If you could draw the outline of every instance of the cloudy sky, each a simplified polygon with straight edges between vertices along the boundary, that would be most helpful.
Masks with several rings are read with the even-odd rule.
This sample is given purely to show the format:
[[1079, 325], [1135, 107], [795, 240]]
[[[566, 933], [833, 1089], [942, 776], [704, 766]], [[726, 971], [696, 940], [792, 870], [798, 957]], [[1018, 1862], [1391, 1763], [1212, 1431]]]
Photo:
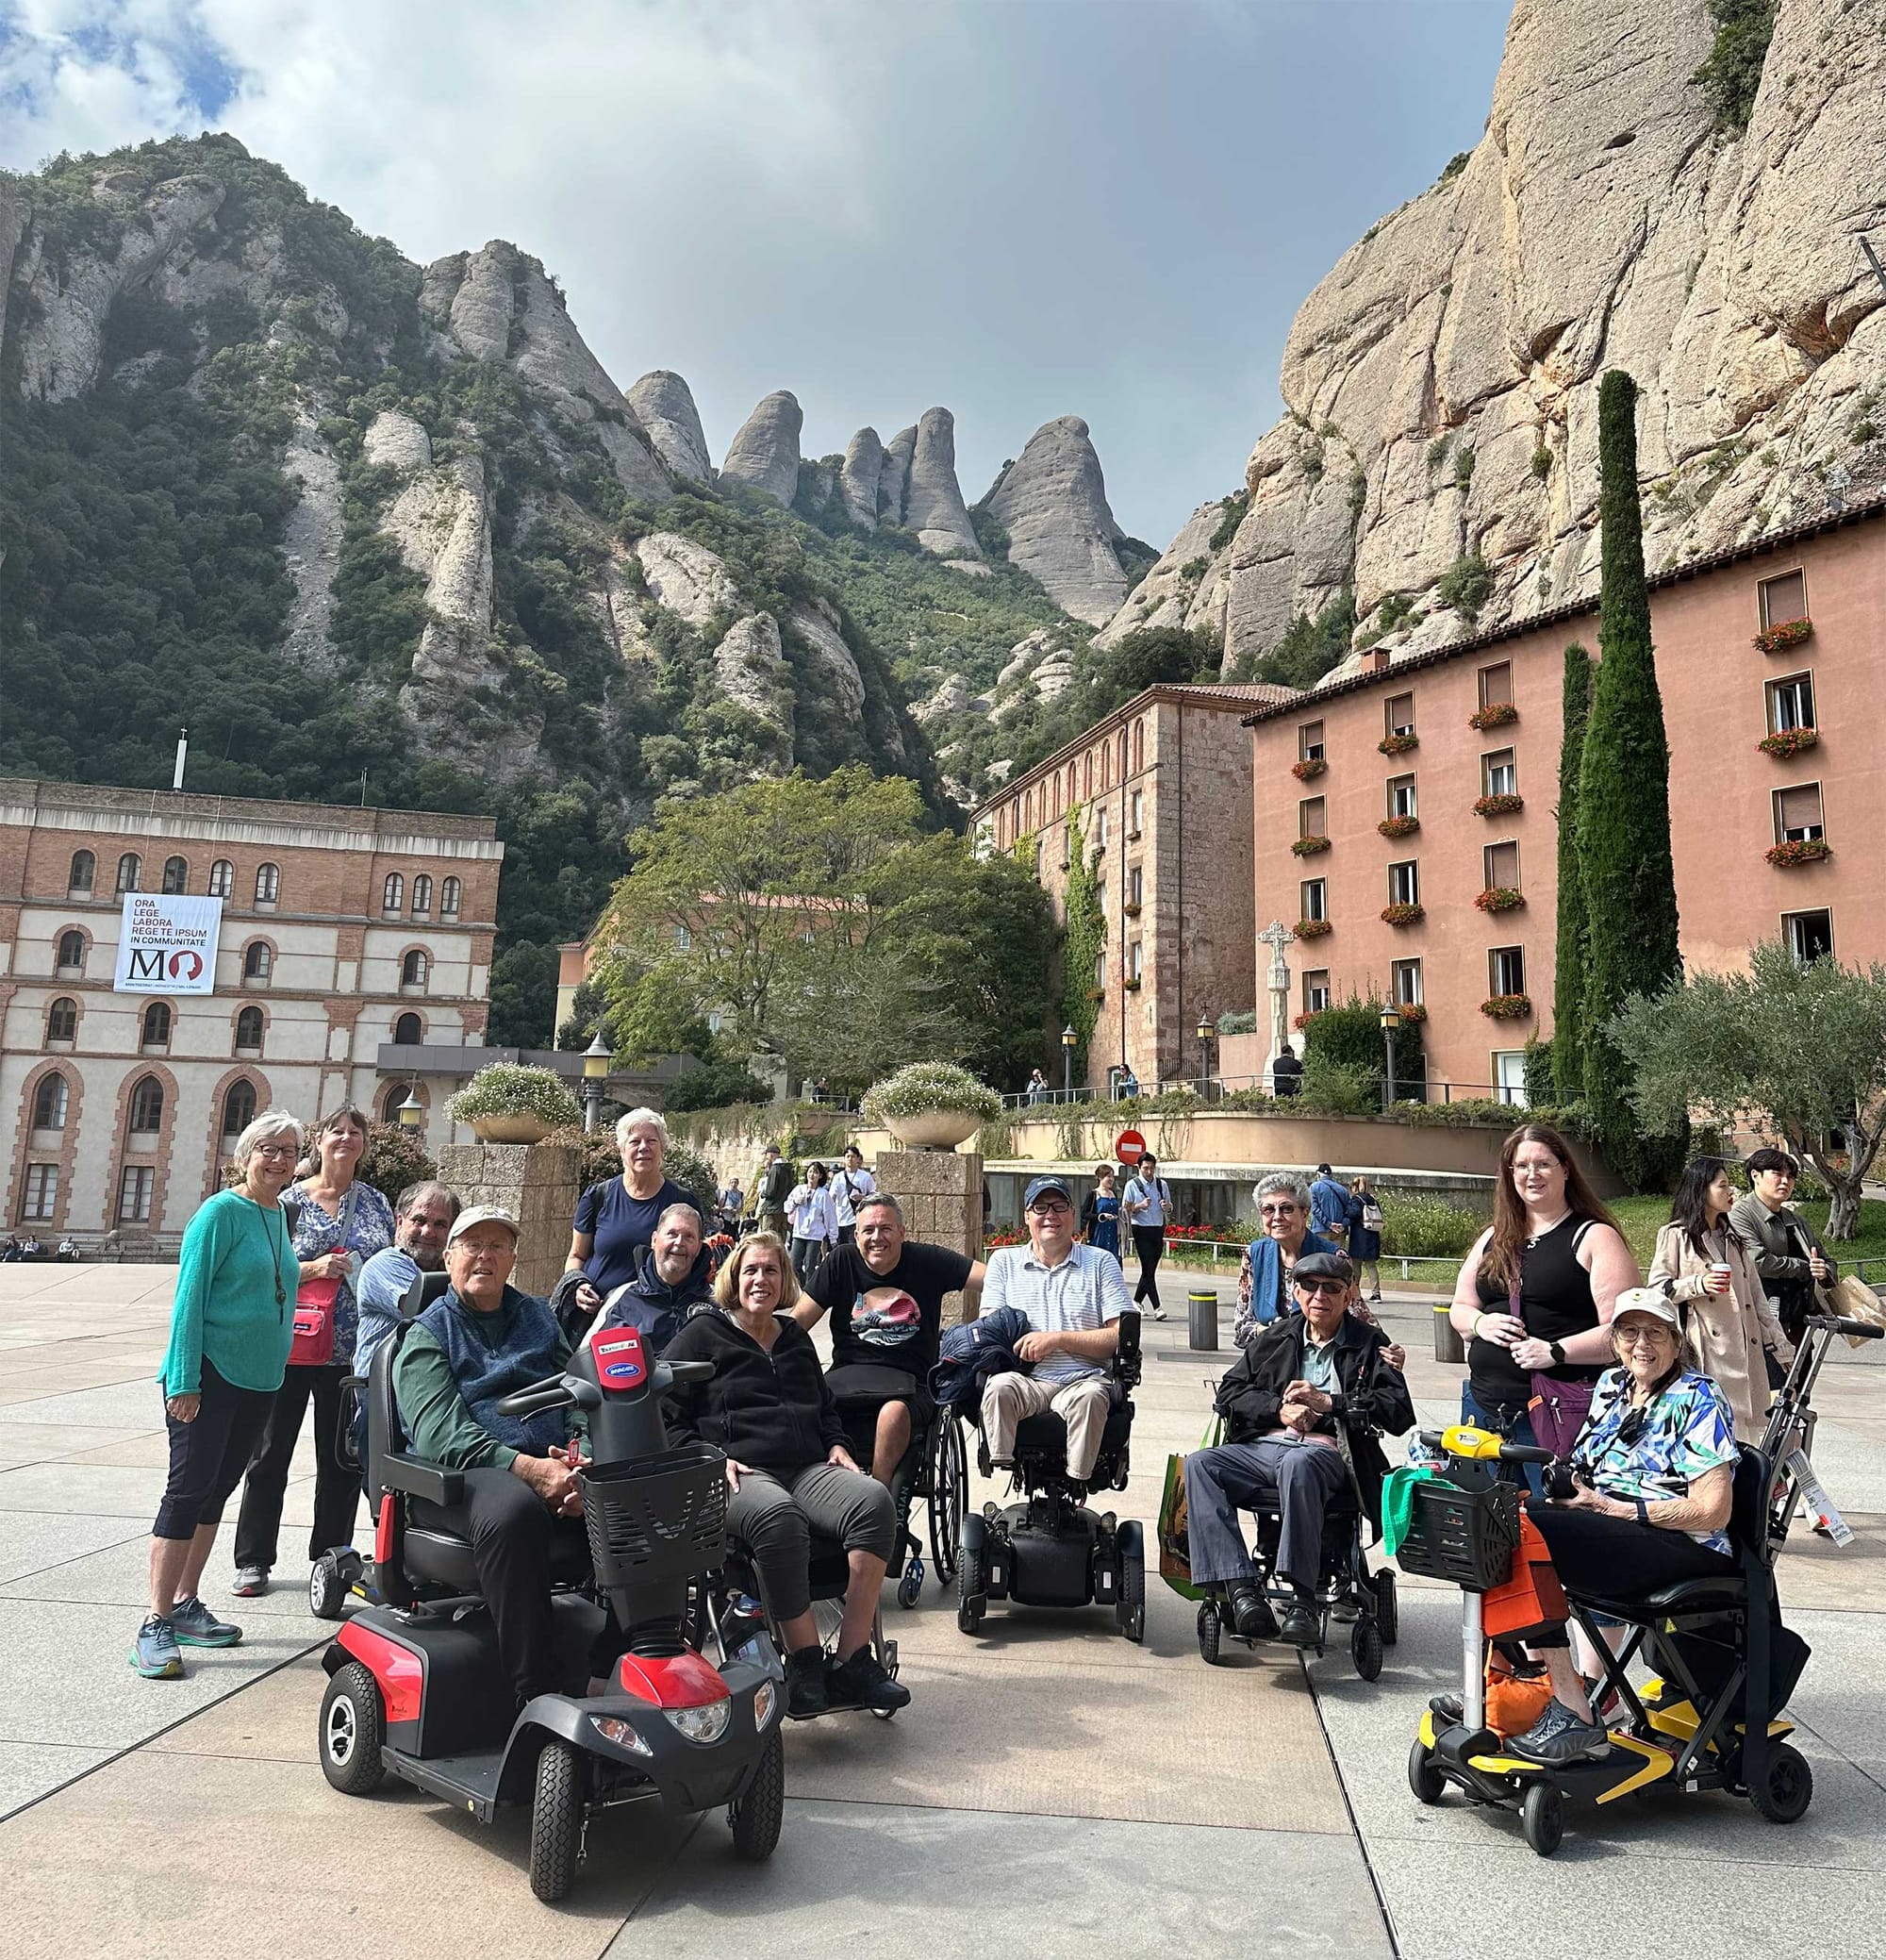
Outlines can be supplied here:
[[972, 502], [1041, 422], [1071, 411], [1090, 422], [1119, 522], [1162, 547], [1197, 503], [1237, 487], [1249, 448], [1280, 411], [1276, 370], [1289, 323], [1303, 295], [1374, 219], [1420, 191], [1482, 133], [1509, 0], [0, 0], [0, 167], [212, 126], [228, 130], [420, 262], [504, 236], [540, 257], [565, 286], [577, 324], [620, 382], [665, 366], [688, 377], [717, 455], [761, 395], [787, 387], [803, 404], [807, 453], [835, 451], [865, 422], [887, 436], [935, 402], [954, 409], [962, 486]]

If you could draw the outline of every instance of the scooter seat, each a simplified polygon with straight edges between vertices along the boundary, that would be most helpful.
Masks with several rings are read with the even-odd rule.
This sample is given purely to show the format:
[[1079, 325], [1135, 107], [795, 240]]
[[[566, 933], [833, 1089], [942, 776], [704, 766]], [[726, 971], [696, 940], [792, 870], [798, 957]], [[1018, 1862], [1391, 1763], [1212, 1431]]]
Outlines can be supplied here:
[[[479, 1591], [476, 1567], [469, 1536], [452, 1527], [451, 1507], [435, 1506], [415, 1499], [404, 1541], [405, 1567], [410, 1579], [448, 1586], [470, 1594]], [[550, 1575], [553, 1586], [575, 1586], [588, 1581], [592, 1570], [587, 1535], [580, 1522], [565, 1521], [554, 1526], [550, 1546]]]
[[1745, 1606], [1748, 1601], [1745, 1585], [1738, 1575], [1691, 1579], [1655, 1589], [1632, 1601], [1592, 1600], [1580, 1602], [1599, 1612], [1628, 1621], [1645, 1620], [1672, 1614], [1728, 1612]]

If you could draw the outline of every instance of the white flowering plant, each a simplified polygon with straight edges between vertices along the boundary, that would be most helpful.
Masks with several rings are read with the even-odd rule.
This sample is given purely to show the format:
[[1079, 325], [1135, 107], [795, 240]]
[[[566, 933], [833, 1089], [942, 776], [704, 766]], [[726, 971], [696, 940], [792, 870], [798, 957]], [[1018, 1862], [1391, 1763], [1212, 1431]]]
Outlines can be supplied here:
[[959, 1111], [972, 1114], [984, 1122], [1001, 1115], [1001, 1097], [960, 1066], [934, 1061], [910, 1063], [871, 1087], [862, 1099], [863, 1113], [870, 1123], [882, 1127], [893, 1120], [906, 1119], [935, 1111]]
[[581, 1112], [575, 1097], [555, 1071], [544, 1068], [495, 1062], [479, 1071], [465, 1088], [453, 1095], [445, 1105], [446, 1115], [455, 1121], [470, 1124], [483, 1120], [511, 1116], [531, 1116], [552, 1128], [580, 1123]]

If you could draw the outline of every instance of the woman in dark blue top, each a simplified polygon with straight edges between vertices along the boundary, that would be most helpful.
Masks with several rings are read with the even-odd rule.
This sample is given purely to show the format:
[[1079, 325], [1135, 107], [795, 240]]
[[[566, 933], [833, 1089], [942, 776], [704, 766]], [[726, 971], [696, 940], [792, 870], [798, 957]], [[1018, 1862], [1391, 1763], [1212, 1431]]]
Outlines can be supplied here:
[[672, 1204], [699, 1204], [693, 1194], [664, 1175], [664, 1159], [669, 1138], [664, 1120], [653, 1109], [643, 1107], [626, 1113], [617, 1123], [616, 1139], [623, 1166], [622, 1174], [585, 1189], [577, 1204], [566, 1271], [581, 1271], [586, 1278], [576, 1288], [576, 1304], [587, 1320], [612, 1290], [634, 1280], [662, 1213]]
[[1096, 1166], [1097, 1188], [1088, 1195], [1082, 1215], [1083, 1229], [1087, 1243], [1119, 1259], [1119, 1200], [1116, 1190], [1114, 1169], [1109, 1163]]

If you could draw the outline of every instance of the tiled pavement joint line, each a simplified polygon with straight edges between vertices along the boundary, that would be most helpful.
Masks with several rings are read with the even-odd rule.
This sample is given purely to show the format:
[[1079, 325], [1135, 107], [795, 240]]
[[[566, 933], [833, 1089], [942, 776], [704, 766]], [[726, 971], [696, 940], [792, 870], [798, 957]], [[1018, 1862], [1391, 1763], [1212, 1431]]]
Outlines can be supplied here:
[[1306, 1653], [1299, 1649], [1298, 1658], [1316, 1716], [1317, 1725], [1349, 1826], [1382, 1921], [1384, 1935], [1394, 1960], [1400, 1960], [1401, 1948], [1391, 1908], [1373, 1862], [1366, 1837], [1362, 1829], [1349, 1798], [1343, 1768], [1323, 1716], [1320, 1698]]
[[1117, 1824], [1134, 1828], [1228, 1832], [1242, 1835], [1281, 1835], [1340, 1840], [1339, 1832], [1321, 1831], [1300, 1825], [1272, 1826], [1228, 1820], [1150, 1817], [1099, 1812], [1067, 1812], [1038, 1807], [1021, 1809], [1001, 1803], [946, 1804], [885, 1796], [851, 1797], [825, 1792], [794, 1798], [788, 1782], [787, 1801], [842, 1807], [900, 1810], [959, 1818], [971, 1817], [1045, 1819], [1075, 1823]]
[[[665, 1862], [651, 1872], [646, 1883], [627, 1911], [605, 1935], [602, 1946], [596, 1950], [595, 1960], [604, 1960], [620, 1936], [633, 1925], [688, 1848], [711, 1813], [703, 1810], [694, 1814]], [[786, 1803], [789, 1808], [793, 1801], [788, 1792]]]

